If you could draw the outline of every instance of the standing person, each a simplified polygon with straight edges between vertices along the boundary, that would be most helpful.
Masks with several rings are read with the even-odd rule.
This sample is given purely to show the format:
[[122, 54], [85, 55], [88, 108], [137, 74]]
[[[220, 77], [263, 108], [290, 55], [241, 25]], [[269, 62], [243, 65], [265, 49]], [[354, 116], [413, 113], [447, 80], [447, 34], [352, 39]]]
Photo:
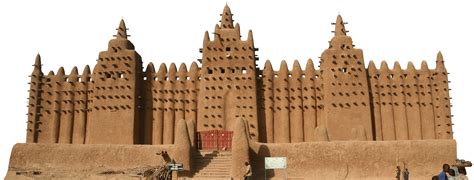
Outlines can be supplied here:
[[245, 162], [246, 170], [246, 174], [245, 172], [244, 179], [246, 180], [250, 180], [251, 175], [252, 177], [252, 172], [251, 165], [247, 162]]
[[409, 180], [409, 172], [407, 168], [405, 166], [404, 172], [403, 170], [403, 174], [404, 180]]
[[465, 167], [459, 167], [459, 171], [458, 169], [459, 173], [459, 179], [462, 180], [468, 180], [467, 173]]
[[396, 173], [396, 180], [400, 180], [401, 171], [400, 166], [397, 165], [395, 173]]
[[448, 176], [447, 176], [449, 169], [450, 171], [450, 166], [447, 164], [443, 164], [443, 168], [442, 166], [443, 170], [439, 173], [438, 178], [439, 176], [439, 180], [448, 180]]

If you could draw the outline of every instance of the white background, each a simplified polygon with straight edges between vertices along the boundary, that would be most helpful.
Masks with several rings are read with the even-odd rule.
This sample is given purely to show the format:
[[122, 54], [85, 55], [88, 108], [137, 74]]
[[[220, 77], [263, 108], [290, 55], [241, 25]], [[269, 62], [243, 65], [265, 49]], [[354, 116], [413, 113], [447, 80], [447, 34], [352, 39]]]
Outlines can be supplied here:
[[[274, 68], [278, 69], [280, 61], [299, 59], [304, 68], [307, 59], [312, 58], [316, 63], [322, 51], [329, 46], [327, 41], [331, 39], [333, 27], [330, 23], [334, 22], [339, 12], [348, 23], [346, 27], [356, 46], [364, 50], [365, 61], [374, 60], [379, 67], [381, 60], [387, 60], [391, 66], [397, 59], [405, 69], [407, 61], [413, 61], [418, 69], [422, 60], [427, 60], [430, 68], [434, 68], [437, 51], [441, 50], [444, 56], [449, 75], [454, 117], [454, 136], [458, 144], [458, 157], [474, 161], [472, 137], [474, 126], [472, 119], [474, 97], [473, 93], [472, 78], [474, 63], [473, 28], [474, 6], [466, 1], [356, 1], [332, 1], [328, 2], [308, 1], [246, 1], [228, 0], [229, 5], [233, 11], [235, 20], [241, 24], [243, 40], [247, 38], [247, 30], [252, 28], [260, 60], [258, 64], [263, 68], [264, 61], [268, 59], [272, 61]], [[25, 141], [27, 113], [28, 82], [36, 54], [40, 53], [44, 64], [43, 69], [46, 75], [50, 69], [56, 71], [62, 65], [68, 74], [74, 65], [78, 65], [80, 73], [86, 64], [94, 65], [99, 52], [106, 49], [108, 41], [116, 33], [115, 29], [123, 16], [129, 29], [130, 39], [135, 45], [137, 51], [142, 55], [145, 65], [152, 61], [156, 66], [161, 63], [184, 62], [188, 65], [201, 56], [198, 50], [202, 45], [203, 35], [206, 30], [212, 32], [226, 1], [124, 1], [116, 0], [104, 1], [1, 1], [0, 3], [0, 84], [0, 124], [1, 142], [0, 157], [0, 177], [4, 177], [7, 167], [12, 145]]]

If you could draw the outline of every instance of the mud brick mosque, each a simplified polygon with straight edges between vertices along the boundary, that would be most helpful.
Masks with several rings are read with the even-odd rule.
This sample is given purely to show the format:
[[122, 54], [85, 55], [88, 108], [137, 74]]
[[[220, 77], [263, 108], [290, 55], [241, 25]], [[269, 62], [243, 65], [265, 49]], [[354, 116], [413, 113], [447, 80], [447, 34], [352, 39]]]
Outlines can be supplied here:
[[[334, 33], [328, 48], [322, 52], [317, 69], [310, 58], [304, 67], [297, 61], [293, 62], [292, 69], [288, 69], [286, 61], [282, 61], [277, 71], [268, 60], [262, 68], [257, 67], [258, 58], [253, 35], [249, 30], [247, 40], [241, 40], [240, 24], [234, 22], [230, 8], [226, 5], [221, 16], [220, 24], [215, 25], [212, 41], [208, 32], [204, 33], [203, 45], [199, 50], [203, 57], [190, 64], [161, 64], [157, 67], [152, 63], [144, 65], [141, 57], [128, 37], [125, 22], [121, 20], [115, 37], [109, 41], [107, 50], [100, 52], [96, 64], [92, 70], [87, 65], [81, 74], [75, 66], [68, 75], [61, 66], [57, 72], [43, 73], [40, 54], [36, 58], [30, 82], [26, 144], [14, 145], [6, 179], [37, 178], [66, 178], [105, 179], [110, 178], [143, 179], [150, 177], [141, 171], [159, 166], [163, 166], [172, 159], [184, 165], [184, 171], [177, 173], [176, 177], [190, 179], [240, 179], [245, 172], [244, 162], [250, 162], [255, 179], [271, 178], [280, 180], [286, 176], [295, 179], [339, 179], [344, 178], [392, 179], [396, 165], [406, 165], [410, 170], [412, 177], [426, 179], [437, 173], [442, 163], [453, 163], [456, 159], [456, 143], [452, 135], [451, 108], [447, 74], [442, 54], [438, 53], [435, 69], [430, 69], [425, 61], [421, 62], [421, 68], [417, 70], [411, 62], [404, 68], [396, 61], [391, 69], [385, 61], [378, 68], [371, 60], [366, 67], [362, 50], [355, 48], [340, 14], [336, 19]], [[287, 170], [264, 169], [264, 157], [288, 157]], [[169, 152], [168, 157], [155, 154], [164, 151]]]

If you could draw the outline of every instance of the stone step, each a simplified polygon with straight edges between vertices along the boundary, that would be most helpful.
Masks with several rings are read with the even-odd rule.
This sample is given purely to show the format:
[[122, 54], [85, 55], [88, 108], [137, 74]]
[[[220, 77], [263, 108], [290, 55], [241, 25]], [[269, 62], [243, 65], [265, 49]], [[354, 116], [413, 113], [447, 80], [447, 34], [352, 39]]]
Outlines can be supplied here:
[[212, 158], [206, 157], [204, 158], [194, 158], [192, 159], [199, 160], [210, 160], [214, 159], [223, 160], [230, 160], [233, 158], [229, 157], [228, 158], [216, 157]]
[[227, 176], [225, 177], [213, 177], [199, 176], [195, 176], [197, 177], [187, 178], [185, 179], [188, 180], [232, 180], [232, 178]]
[[219, 168], [223, 169], [226, 168], [228, 169], [232, 166], [229, 164], [197, 164], [193, 166], [197, 169], [200, 168]]
[[197, 163], [232, 163], [232, 160], [230, 159], [194, 159], [194, 162]]
[[225, 172], [230, 171], [230, 168], [213, 167], [212, 167], [207, 167], [203, 168], [195, 168], [196, 171], [220, 171]]
[[194, 177], [199, 176], [215, 177], [226, 177], [230, 176], [230, 173], [220, 173], [204, 172], [200, 173], [202, 172], [198, 173], [197, 172], [194, 176]]

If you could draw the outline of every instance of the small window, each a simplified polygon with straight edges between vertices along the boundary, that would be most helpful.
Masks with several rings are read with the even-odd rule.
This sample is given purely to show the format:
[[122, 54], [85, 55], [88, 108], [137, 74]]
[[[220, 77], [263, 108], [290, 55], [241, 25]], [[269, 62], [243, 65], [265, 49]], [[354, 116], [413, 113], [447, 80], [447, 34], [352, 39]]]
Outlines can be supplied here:
[[247, 74], [247, 72], [246, 68], [242, 68], [242, 72], [241, 70], [242, 74]]
[[230, 47], [226, 47], [226, 51], [228, 52], [232, 50], [231, 49]]
[[342, 68], [342, 72], [347, 73], [347, 68]]
[[212, 74], [213, 72], [213, 70], [209, 68], [208, 69], [208, 74]]

